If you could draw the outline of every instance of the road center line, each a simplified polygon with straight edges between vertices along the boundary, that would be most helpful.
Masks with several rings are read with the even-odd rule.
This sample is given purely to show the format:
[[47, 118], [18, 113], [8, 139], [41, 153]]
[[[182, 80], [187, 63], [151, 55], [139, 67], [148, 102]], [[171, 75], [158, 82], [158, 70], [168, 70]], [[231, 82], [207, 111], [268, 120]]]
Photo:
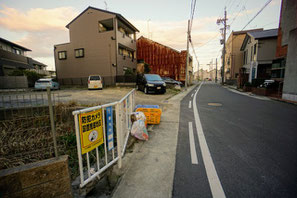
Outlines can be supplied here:
[[191, 108], [191, 101], [189, 101], [189, 108]]
[[197, 154], [195, 145], [194, 136], [193, 130], [193, 126], [192, 122], [189, 122], [189, 138], [190, 148], [191, 160], [192, 164], [198, 164]]
[[202, 155], [202, 157], [205, 167], [207, 175], [208, 180], [212, 194], [213, 198], [224, 198], [226, 197], [220, 181], [215, 168], [209, 149], [205, 138], [200, 119], [198, 112], [196, 101], [197, 94], [202, 86], [203, 82], [202, 82], [198, 88], [194, 96], [193, 103], [194, 115], [195, 121], [198, 137], [199, 142]]
[[190, 96], [193, 97], [194, 93]]

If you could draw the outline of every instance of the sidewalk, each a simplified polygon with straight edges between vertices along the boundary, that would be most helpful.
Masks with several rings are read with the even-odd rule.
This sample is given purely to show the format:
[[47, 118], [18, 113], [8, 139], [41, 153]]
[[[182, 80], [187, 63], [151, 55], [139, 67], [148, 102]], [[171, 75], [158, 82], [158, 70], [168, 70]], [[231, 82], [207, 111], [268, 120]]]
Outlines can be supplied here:
[[177, 95], [168, 100], [168, 103], [165, 102], [160, 124], [155, 126], [152, 132], [149, 133], [150, 136], [148, 141], [135, 148], [131, 156], [125, 156], [123, 164], [124, 166], [128, 166], [120, 182], [113, 193], [113, 198], [160, 198], [171, 197], [174, 175], [177, 139], [179, 124], [179, 120], [180, 102], [184, 96], [197, 86], [194, 85], [187, 90]]

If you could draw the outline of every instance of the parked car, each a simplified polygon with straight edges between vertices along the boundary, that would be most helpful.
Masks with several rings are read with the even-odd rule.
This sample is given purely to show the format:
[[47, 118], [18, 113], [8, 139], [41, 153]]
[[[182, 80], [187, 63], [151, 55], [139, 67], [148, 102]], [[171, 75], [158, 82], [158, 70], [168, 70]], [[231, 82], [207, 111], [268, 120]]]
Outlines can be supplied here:
[[144, 91], [145, 94], [152, 93], [162, 93], [162, 94], [166, 93], [166, 84], [159, 75], [155, 74], [146, 74], [142, 75], [138, 75], [137, 78], [137, 89], [140, 90]]
[[58, 82], [56, 82], [56, 80], [51, 78], [47, 79], [48, 78], [43, 78], [45, 79], [40, 79], [35, 82], [34, 89], [37, 90], [46, 90], [48, 86], [52, 90], [56, 90], [60, 89], [60, 86]]
[[263, 84], [260, 85], [260, 87], [267, 88], [272, 86], [275, 82], [274, 80], [265, 80]]
[[178, 85], [182, 87], [183, 86], [182, 82], [178, 81], [175, 80], [169, 77], [161, 77], [163, 81], [167, 84], [174, 85]]
[[90, 75], [88, 78], [88, 89], [102, 89], [103, 87], [103, 81], [100, 75]]

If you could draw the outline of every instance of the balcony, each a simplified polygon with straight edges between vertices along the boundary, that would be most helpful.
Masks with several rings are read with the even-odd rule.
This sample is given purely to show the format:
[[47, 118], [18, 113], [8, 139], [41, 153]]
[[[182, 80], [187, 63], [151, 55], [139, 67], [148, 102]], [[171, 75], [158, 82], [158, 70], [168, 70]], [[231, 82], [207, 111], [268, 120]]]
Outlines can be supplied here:
[[0, 59], [13, 61], [25, 64], [28, 64], [27, 57], [22, 55], [20, 55], [10, 52], [0, 49]]
[[123, 33], [119, 31], [117, 31], [117, 42], [124, 46], [125, 46], [133, 50], [136, 50], [136, 40], [135, 40], [124, 33]]

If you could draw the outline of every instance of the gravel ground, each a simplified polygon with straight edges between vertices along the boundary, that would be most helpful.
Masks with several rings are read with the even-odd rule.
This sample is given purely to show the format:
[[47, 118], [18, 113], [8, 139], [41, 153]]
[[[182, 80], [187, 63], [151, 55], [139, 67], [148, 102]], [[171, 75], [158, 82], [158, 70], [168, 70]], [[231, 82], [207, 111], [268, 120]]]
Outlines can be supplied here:
[[[83, 105], [96, 105], [109, 103], [117, 101], [124, 97], [128, 93], [134, 88], [120, 87], [109, 87], [102, 90], [90, 90], [82, 88], [67, 88], [60, 90], [56, 91], [52, 91], [55, 97], [55, 101], [66, 103], [75, 103]], [[5, 105], [5, 102], [9, 103], [8, 106], [15, 103], [31, 103], [28, 98], [32, 98], [34, 104], [38, 102], [43, 103], [47, 103], [47, 98], [46, 91], [11, 91], [7, 92], [0, 92], [0, 106]], [[167, 89], [167, 92], [164, 94], [145, 94], [140, 91], [136, 91], [136, 104], [154, 104], [159, 105], [163, 103], [168, 99], [181, 91], [171, 89]]]
[[[102, 90], [96, 90], [74, 89], [69, 89], [57, 91], [54, 93], [58, 93], [58, 95], [59, 101], [64, 102], [76, 102], [80, 104], [87, 105], [91, 105], [104, 104], [114, 102], [119, 100], [132, 90], [132, 88], [114, 87], [110, 88], [106, 88]], [[140, 91], [136, 91], [136, 104], [155, 104], [159, 105], [166, 100], [179, 92], [175, 90], [169, 89], [166, 90], [168, 91], [164, 94], [144, 94], [144, 93]]]

